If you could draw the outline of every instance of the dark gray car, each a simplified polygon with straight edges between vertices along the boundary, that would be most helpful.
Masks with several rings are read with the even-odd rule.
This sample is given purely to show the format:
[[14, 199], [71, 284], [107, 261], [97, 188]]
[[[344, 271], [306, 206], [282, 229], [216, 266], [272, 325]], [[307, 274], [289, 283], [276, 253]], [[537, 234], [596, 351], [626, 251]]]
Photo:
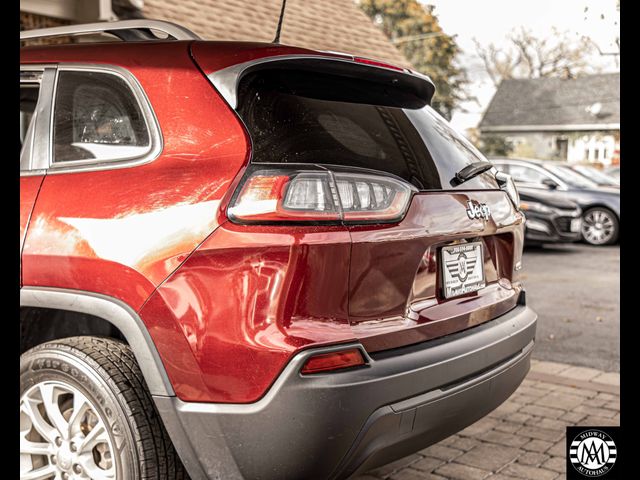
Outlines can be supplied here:
[[525, 224], [525, 243], [529, 246], [551, 243], [564, 243], [581, 241], [582, 211], [575, 202], [560, 198], [552, 192], [543, 191], [538, 189], [519, 188], [520, 208], [527, 220]]
[[614, 243], [619, 239], [620, 225], [620, 188], [608, 188], [599, 186], [594, 182], [568, 169], [560, 167], [560, 162], [501, 158], [492, 158], [492, 163], [500, 170], [512, 176], [519, 190], [542, 191], [552, 192], [559, 198], [573, 201], [579, 205], [583, 212], [582, 235], [585, 242], [594, 245], [605, 245]]

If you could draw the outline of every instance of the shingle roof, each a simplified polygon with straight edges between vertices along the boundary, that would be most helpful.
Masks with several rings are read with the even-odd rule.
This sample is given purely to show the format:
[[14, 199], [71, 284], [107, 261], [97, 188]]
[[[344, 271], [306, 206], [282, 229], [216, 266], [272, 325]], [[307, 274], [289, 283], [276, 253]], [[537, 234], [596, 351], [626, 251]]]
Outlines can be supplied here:
[[[401, 66], [410, 67], [409, 62], [389, 41], [384, 34], [357, 5], [354, 0], [287, 0], [280, 43], [315, 49], [340, 51], [383, 60]], [[274, 39], [282, 0], [262, 0], [254, 2], [243, 0], [145, 0], [143, 12], [146, 17], [166, 20], [181, 24], [208, 40], [246, 40], [270, 42]]]
[[[511, 127], [537, 126], [541, 128], [560, 125], [568, 129], [572, 126], [612, 126], [620, 123], [620, 73], [610, 73], [585, 76], [574, 79], [546, 78], [528, 79], [510, 79], [502, 82], [491, 101], [479, 126], [480, 130], [488, 131], [495, 130], [506, 130]], [[597, 115], [592, 106], [598, 102], [601, 106]]]

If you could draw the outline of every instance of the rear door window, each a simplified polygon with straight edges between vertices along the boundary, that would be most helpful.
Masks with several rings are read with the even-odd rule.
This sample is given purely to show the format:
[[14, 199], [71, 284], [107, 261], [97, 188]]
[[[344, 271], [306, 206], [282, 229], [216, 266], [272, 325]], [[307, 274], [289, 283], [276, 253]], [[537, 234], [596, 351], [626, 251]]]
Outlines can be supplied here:
[[37, 71], [24, 71], [20, 73], [21, 78], [20, 85], [20, 134], [21, 164], [23, 155], [27, 154], [30, 146], [26, 144], [32, 141], [33, 132], [32, 131], [35, 117], [35, 113], [40, 91], [40, 83], [43, 72]]
[[[262, 71], [247, 75], [240, 83], [238, 111], [250, 132], [254, 148], [252, 161], [259, 163], [289, 163], [322, 164], [367, 168], [390, 173], [406, 180], [421, 190], [441, 190], [454, 188], [451, 183], [456, 173], [470, 163], [486, 160], [479, 151], [428, 105], [417, 105], [415, 99], [404, 99], [402, 92], [395, 92], [388, 86], [375, 85], [365, 79], [283, 69]], [[487, 172], [455, 188], [464, 189], [498, 189], [493, 173]]]
[[59, 71], [54, 109], [53, 163], [66, 162], [120, 160], [143, 156], [151, 150], [150, 134], [140, 107], [133, 93], [124, 80], [113, 74], [88, 71]]
[[24, 145], [28, 132], [33, 120], [39, 93], [39, 84], [35, 83], [22, 83], [20, 86], [20, 136], [21, 150]]

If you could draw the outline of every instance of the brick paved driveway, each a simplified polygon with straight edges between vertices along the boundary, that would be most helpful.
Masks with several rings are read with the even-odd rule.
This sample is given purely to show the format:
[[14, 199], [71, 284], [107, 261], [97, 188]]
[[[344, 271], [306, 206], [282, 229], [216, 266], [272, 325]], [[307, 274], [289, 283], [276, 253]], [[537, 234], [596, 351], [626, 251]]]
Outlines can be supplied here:
[[565, 426], [570, 425], [619, 425], [619, 374], [602, 372], [598, 370], [553, 362], [533, 361], [530, 374], [509, 400], [486, 417], [450, 438], [410, 456], [355, 478], [352, 480], [443, 480], [447, 479], [466, 480], [499, 480], [516, 479], [549, 480], [565, 478]]

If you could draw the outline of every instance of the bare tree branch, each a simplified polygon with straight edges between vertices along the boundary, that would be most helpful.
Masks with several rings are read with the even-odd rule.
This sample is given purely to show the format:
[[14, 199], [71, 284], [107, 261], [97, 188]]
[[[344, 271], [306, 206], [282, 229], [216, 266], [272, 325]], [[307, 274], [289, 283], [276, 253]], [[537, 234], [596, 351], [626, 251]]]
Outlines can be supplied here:
[[551, 38], [537, 38], [526, 28], [512, 31], [508, 38], [507, 47], [499, 48], [494, 43], [484, 46], [474, 39], [477, 53], [483, 61], [484, 67], [496, 87], [503, 79], [516, 78], [559, 77], [570, 78], [586, 73], [589, 69], [588, 56], [593, 50], [593, 46], [589, 40], [582, 39], [577, 41], [571, 38], [568, 33], [562, 33], [554, 29]]

